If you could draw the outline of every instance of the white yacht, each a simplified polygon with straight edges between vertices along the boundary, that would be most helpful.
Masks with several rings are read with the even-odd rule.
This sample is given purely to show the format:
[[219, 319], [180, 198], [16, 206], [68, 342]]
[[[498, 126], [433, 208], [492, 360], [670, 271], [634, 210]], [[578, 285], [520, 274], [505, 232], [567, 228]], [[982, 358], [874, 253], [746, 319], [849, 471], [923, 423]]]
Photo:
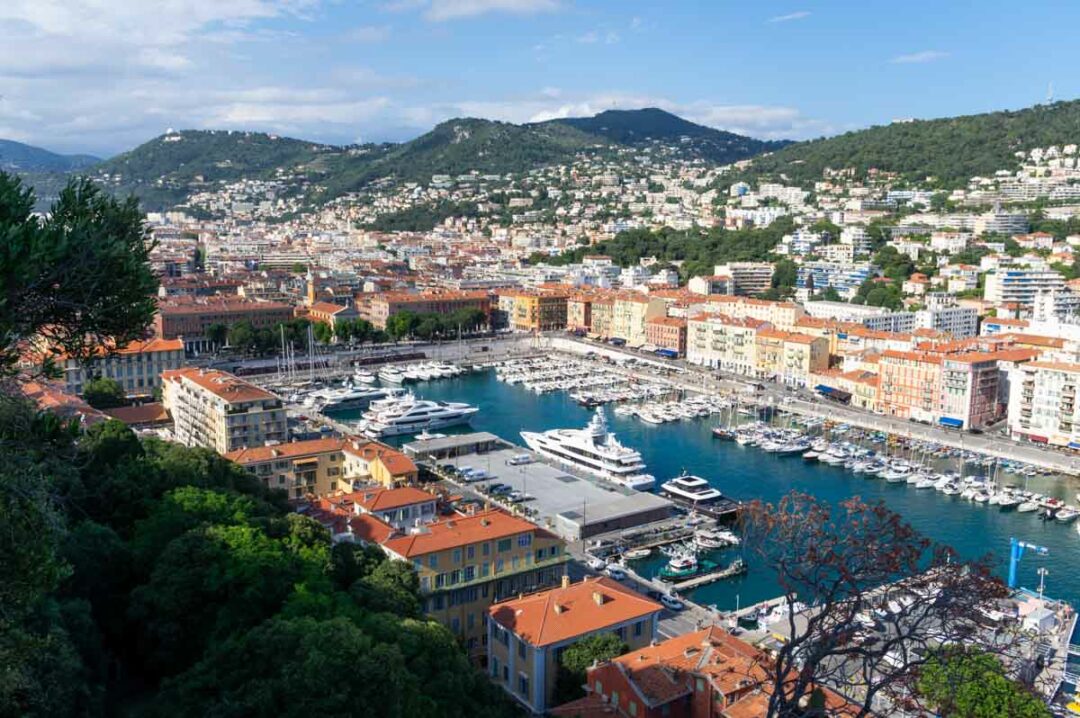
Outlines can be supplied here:
[[336, 411], [367, 408], [372, 401], [382, 399], [390, 395], [393, 390], [374, 388], [367, 386], [346, 386], [339, 389], [329, 390], [323, 393], [324, 400], [322, 406], [322, 410]]
[[364, 414], [363, 430], [365, 434], [377, 438], [408, 434], [413, 434], [468, 423], [473, 415], [478, 412], [478, 408], [465, 403], [455, 402], [440, 402], [415, 398], [411, 394], [388, 405], [381, 405]]
[[723, 495], [719, 490], [711, 486], [706, 479], [696, 476], [683, 474], [662, 484], [660, 492], [663, 496], [670, 498], [680, 503], [686, 504], [694, 507], [713, 503], [722, 499]]
[[397, 384], [401, 384], [404, 380], [404, 376], [400, 370], [394, 367], [383, 367], [378, 373], [378, 377], [382, 383]]
[[620, 444], [608, 430], [602, 410], [598, 410], [585, 429], [556, 429], [543, 432], [521, 432], [522, 437], [528, 447], [540, 454], [562, 463], [568, 464], [610, 481], [641, 491], [650, 490], [655, 486], [655, 478], [645, 472], [645, 465], [639, 452]]

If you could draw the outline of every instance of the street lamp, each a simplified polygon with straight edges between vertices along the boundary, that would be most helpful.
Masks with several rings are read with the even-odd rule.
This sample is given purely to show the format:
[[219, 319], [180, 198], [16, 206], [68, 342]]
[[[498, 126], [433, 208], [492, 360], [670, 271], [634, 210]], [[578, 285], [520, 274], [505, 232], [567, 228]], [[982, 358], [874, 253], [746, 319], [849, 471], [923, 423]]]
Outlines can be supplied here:
[[1036, 571], [1040, 578], [1040, 580], [1038, 592], [1040, 601], [1042, 601], [1044, 592], [1045, 582], [1045, 577], [1049, 574], [1049, 570], [1044, 567], [1041, 567]]

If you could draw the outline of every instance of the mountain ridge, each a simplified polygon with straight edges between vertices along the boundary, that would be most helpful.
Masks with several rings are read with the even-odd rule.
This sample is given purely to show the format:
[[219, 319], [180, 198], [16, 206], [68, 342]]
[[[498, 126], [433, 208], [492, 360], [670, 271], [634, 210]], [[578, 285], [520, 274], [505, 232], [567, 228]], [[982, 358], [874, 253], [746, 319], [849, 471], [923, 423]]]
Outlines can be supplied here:
[[47, 171], [69, 171], [85, 168], [101, 162], [100, 158], [86, 154], [61, 154], [39, 147], [11, 140], [0, 139], [0, 169], [7, 170], [32, 172]]

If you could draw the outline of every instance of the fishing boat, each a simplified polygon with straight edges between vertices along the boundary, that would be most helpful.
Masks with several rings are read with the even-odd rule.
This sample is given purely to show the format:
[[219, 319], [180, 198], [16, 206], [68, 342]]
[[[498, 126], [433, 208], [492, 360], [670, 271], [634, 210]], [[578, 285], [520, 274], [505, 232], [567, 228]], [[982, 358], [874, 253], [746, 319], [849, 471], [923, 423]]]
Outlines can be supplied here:
[[673, 555], [659, 573], [659, 579], [667, 581], [677, 581], [692, 578], [716, 569], [717, 563], [707, 560], [700, 560], [692, 553], [686, 552]]

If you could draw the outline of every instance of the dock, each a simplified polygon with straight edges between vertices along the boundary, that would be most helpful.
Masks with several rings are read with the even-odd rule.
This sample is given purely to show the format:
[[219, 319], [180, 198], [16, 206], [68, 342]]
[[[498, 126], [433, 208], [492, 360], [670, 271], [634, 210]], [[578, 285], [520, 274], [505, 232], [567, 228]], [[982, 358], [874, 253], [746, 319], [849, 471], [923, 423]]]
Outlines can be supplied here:
[[748, 568], [745, 563], [741, 564], [733, 564], [717, 570], [677, 583], [670, 584], [672, 591], [677, 592], [694, 589], [718, 581], [747, 572]]

